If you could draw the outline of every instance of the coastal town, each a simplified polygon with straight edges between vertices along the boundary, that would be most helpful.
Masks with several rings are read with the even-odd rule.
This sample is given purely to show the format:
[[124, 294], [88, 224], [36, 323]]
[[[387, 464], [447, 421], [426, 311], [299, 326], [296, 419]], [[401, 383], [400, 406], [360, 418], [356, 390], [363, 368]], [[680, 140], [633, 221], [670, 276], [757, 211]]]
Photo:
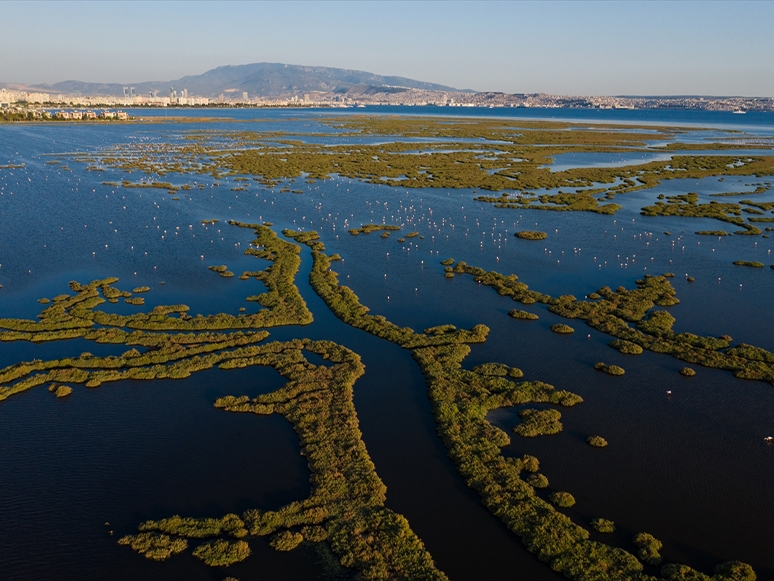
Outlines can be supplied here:
[[[168, 95], [160, 95], [158, 91], [151, 91], [147, 94], [135, 94], [134, 87], [124, 87], [121, 95], [53, 94], [8, 86], [0, 89], [0, 110], [33, 111], [35, 116], [57, 115], [55, 108], [63, 109], [59, 118], [94, 118], [89, 110], [94, 108], [139, 107], [330, 107], [339, 108], [380, 105], [385, 106], [428, 106], [509, 108], [647, 109], [674, 109], [745, 112], [752, 111], [774, 111], [774, 97], [730, 97], [674, 96], [667, 97], [611, 96], [573, 96], [538, 93], [527, 94], [495, 92], [439, 91], [398, 87], [357, 85], [344, 92], [298, 92], [269, 97], [251, 94], [237, 89], [229, 89], [214, 97], [209, 97], [189, 94], [188, 90], [170, 90]], [[81, 113], [84, 117], [61, 117], [68, 113]], [[71, 112], [73, 108], [87, 110]]]

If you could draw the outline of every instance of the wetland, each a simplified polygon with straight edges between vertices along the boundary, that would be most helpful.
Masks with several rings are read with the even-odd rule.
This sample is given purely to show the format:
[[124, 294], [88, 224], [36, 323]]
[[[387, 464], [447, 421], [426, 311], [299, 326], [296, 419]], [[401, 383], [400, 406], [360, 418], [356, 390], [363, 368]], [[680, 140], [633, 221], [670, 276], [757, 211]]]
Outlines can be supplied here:
[[774, 580], [770, 525], [774, 512], [772, 457], [774, 361], [771, 242], [763, 228], [774, 210], [774, 152], [759, 145], [774, 136], [774, 121], [742, 128], [707, 119], [648, 123], [504, 116], [391, 115], [290, 111], [239, 111], [237, 119], [187, 116], [178, 123], [104, 124], [7, 124], [0, 127], [0, 209], [7, 228], [0, 260], [0, 515], [0, 576], [4, 579], [224, 579], [497, 579]]

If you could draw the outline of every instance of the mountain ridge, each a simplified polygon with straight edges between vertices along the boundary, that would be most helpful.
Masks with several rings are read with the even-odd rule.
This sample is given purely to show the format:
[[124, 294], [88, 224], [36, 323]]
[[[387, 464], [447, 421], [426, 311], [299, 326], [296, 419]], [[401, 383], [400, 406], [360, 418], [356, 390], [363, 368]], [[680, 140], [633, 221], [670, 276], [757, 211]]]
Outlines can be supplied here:
[[33, 85], [37, 90], [82, 95], [123, 95], [124, 87], [134, 87], [135, 94], [141, 95], [156, 91], [161, 95], [166, 95], [172, 90], [179, 92], [186, 89], [189, 94], [212, 98], [224, 93], [229, 94], [247, 92], [250, 96], [275, 97], [314, 92], [345, 93], [354, 88], [362, 91], [364, 87], [384, 87], [456, 92], [475, 92], [469, 89], [462, 90], [438, 84], [397, 76], [385, 76], [359, 70], [263, 62], [240, 65], [222, 65], [198, 75], [188, 75], [172, 81], [152, 81], [128, 84], [114, 83], [98, 83], [69, 80], [51, 84]]

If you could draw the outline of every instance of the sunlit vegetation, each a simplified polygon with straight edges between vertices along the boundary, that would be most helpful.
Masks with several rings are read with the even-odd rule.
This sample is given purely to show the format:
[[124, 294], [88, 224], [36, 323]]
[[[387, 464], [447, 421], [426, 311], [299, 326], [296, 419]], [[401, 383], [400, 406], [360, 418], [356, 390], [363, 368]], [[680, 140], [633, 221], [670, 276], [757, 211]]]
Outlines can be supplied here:
[[70, 395], [73, 391], [71, 387], [65, 385], [61, 385], [51, 384], [48, 389], [48, 391], [53, 393], [57, 398], [62, 398]]
[[395, 225], [366, 224], [358, 228], [349, 230], [349, 233], [353, 235], [365, 234], [369, 234], [375, 231], [396, 231], [400, 230], [400, 227]]
[[203, 538], [216, 537], [222, 534], [227, 534], [236, 538], [241, 538], [247, 535], [244, 522], [237, 514], [228, 514], [221, 518], [197, 518], [181, 517], [177, 515], [157, 521], [147, 521], [139, 527], [139, 531], [154, 531], [191, 538]]
[[[631, 554], [623, 550], [589, 540], [589, 532], [553, 509], [552, 505], [535, 495], [534, 489], [548, 486], [548, 479], [537, 471], [539, 465], [535, 457], [505, 458], [500, 449], [511, 441], [507, 434], [486, 421], [487, 410], [535, 402], [569, 406], [582, 402], [581, 397], [566, 391], [555, 391], [552, 386], [539, 382], [515, 382], [502, 375], [502, 367], [492, 374], [463, 370], [461, 364], [470, 351], [469, 343], [484, 341], [488, 330], [480, 325], [467, 332], [446, 324], [426, 330], [423, 334], [394, 325], [381, 316], [370, 315], [351, 290], [338, 284], [338, 275], [332, 271], [330, 259], [323, 253], [325, 247], [316, 236], [307, 234], [305, 243], [312, 248], [313, 264], [309, 279], [312, 287], [338, 317], [349, 324], [410, 349], [426, 380], [439, 432], [451, 456], [468, 485], [481, 495], [484, 504], [521, 538], [529, 550], [570, 579], [585, 580], [590, 578], [651, 580], [642, 571], [642, 564]], [[293, 416], [281, 411], [289, 401], [269, 394], [251, 400], [245, 396], [222, 398], [215, 405], [233, 411], [260, 413], [282, 413], [293, 423]], [[250, 534], [274, 534], [283, 530], [281, 512], [244, 514], [243, 519]], [[329, 526], [328, 537], [335, 552], [347, 554], [354, 552], [350, 540], [339, 546]], [[326, 410], [336, 409], [324, 400], [319, 414], [304, 414], [305, 421], [324, 421]], [[305, 448], [312, 472], [316, 473], [315, 458]], [[358, 567], [355, 560], [342, 557], [341, 564]], [[303, 445], [304, 435], [294, 423]], [[291, 237], [301, 237], [300, 233], [286, 232]], [[345, 460], [337, 456], [333, 463]]]
[[715, 567], [714, 575], [711, 576], [700, 573], [684, 565], [674, 564], [670, 564], [664, 565], [661, 569], [661, 576], [669, 581], [756, 581], [757, 577], [752, 568], [748, 564], [737, 561], [731, 562], [723, 563]]
[[561, 508], [568, 508], [574, 506], [576, 502], [574, 497], [568, 492], [559, 491], [550, 494], [549, 499], [552, 504]]
[[549, 484], [548, 478], [545, 475], [538, 473], [527, 474], [525, 481], [527, 484], [535, 489], [543, 489], [548, 488]]
[[515, 433], [521, 436], [528, 437], [556, 434], [562, 430], [561, 418], [561, 414], [558, 410], [552, 409], [546, 409], [542, 410], [534, 409], [526, 409], [519, 412], [521, 423], [514, 428]]
[[734, 265], [751, 267], [758, 268], [762, 268], [765, 266], [763, 263], [756, 261], [752, 261], [738, 260], [733, 262]]
[[599, 362], [594, 365], [595, 369], [611, 375], [620, 376], [625, 374], [625, 370], [619, 366], [615, 365], [608, 365], [603, 362]]
[[539, 231], [519, 231], [514, 234], [517, 238], [528, 240], [543, 240], [547, 238], [547, 233]]
[[162, 561], [167, 559], [176, 554], [181, 553], [187, 549], [188, 543], [186, 539], [174, 538], [164, 534], [160, 534], [149, 532], [132, 535], [128, 535], [121, 538], [118, 543], [124, 545], [129, 545], [134, 550], [151, 560]]
[[236, 541], [228, 541], [221, 539], [207, 542], [200, 545], [193, 551], [193, 555], [200, 559], [208, 565], [213, 567], [220, 566], [225, 567], [244, 560], [250, 555], [251, 551], [248, 544], [244, 541], [240, 540]]
[[629, 290], [622, 286], [614, 290], [604, 286], [595, 293], [601, 298], [593, 300], [578, 300], [571, 295], [555, 297], [532, 290], [515, 275], [504, 275], [494, 271], [488, 271], [459, 262], [453, 267], [454, 273], [471, 275], [479, 282], [496, 290], [498, 294], [526, 304], [537, 302], [546, 304], [549, 311], [563, 317], [582, 320], [594, 329], [653, 352], [668, 354], [684, 362], [732, 371], [737, 378], [762, 380], [774, 384], [774, 353], [744, 344], [731, 348], [731, 336], [710, 337], [690, 333], [676, 333], [673, 329], [674, 317], [665, 310], [654, 309], [655, 306], [667, 307], [677, 304], [676, 292], [669, 281], [670, 276], [658, 276], [646, 275], [636, 282], [637, 288]]
[[[706, 204], [698, 204], [699, 195], [695, 193], [689, 193], [670, 196], [666, 196], [666, 202], [658, 201], [652, 206], [642, 207], [641, 214], [647, 216], [673, 216], [711, 218], [736, 225], [744, 229], [735, 231], [734, 234], [753, 235], [762, 233], [760, 229], [746, 222], [741, 215], [744, 210], [741, 204], [733, 203], [721, 203], [714, 200]], [[706, 230], [697, 232], [697, 234], [722, 236], [729, 234], [722, 230]], [[754, 222], [754, 217], [749, 220]]]
[[487, 508], [521, 538], [528, 550], [566, 577], [576, 581], [631, 579], [651, 581], [643, 572], [643, 565], [635, 556], [624, 550], [590, 540], [588, 531], [554, 509], [552, 505], [536, 495], [535, 489], [548, 487], [548, 479], [537, 471], [540, 466], [534, 457], [504, 458], [501, 448], [510, 442], [509, 436], [486, 420], [488, 410], [534, 402], [570, 406], [583, 402], [580, 397], [567, 391], [557, 391], [550, 385], [539, 382], [514, 382], [501, 375], [501, 370], [491, 375], [463, 369], [461, 364], [471, 351], [467, 343], [485, 341], [486, 328], [464, 333], [450, 325], [427, 329], [424, 335], [394, 325], [381, 316], [370, 315], [351, 290], [338, 284], [338, 275], [330, 269], [330, 261], [321, 250], [313, 250], [314, 264], [309, 278], [312, 287], [338, 317], [347, 323], [410, 349], [428, 384], [428, 390], [439, 432], [450, 455], [467, 484], [479, 494]]
[[539, 320], [539, 315], [522, 310], [513, 309], [507, 314], [513, 318], [525, 320]]
[[[270, 343], [257, 348], [248, 356], [229, 360], [220, 365], [223, 370], [255, 365], [272, 366], [287, 379], [287, 383], [276, 391], [251, 399], [246, 396], [226, 396], [215, 401], [215, 407], [229, 412], [265, 415], [280, 414], [290, 422], [298, 436], [311, 473], [312, 490], [308, 498], [271, 511], [252, 509], [240, 515], [229, 514], [221, 518], [196, 518], [175, 516], [165, 519], [141, 523], [138, 534], [125, 537], [121, 542], [135, 547], [137, 538], [152, 534], [174, 540], [210, 539], [195, 549], [193, 554], [213, 566], [226, 566], [249, 556], [248, 540], [253, 537], [271, 536], [270, 545], [279, 551], [291, 551], [304, 542], [328, 542], [343, 566], [354, 569], [362, 578], [371, 580], [414, 579], [443, 580], [447, 578], [434, 565], [431, 557], [404, 517], [384, 507], [386, 488], [377, 475], [362, 439], [353, 402], [353, 385], [365, 370], [357, 354], [331, 342], [296, 339], [285, 343]], [[304, 351], [316, 354], [333, 364], [316, 366], [305, 360]]]
[[122, 188], [140, 188], [163, 189], [170, 191], [176, 191], [180, 189], [180, 186], [175, 186], [168, 182], [143, 181], [134, 183], [127, 180], [123, 180], [121, 184]]
[[767, 181], [766, 183], [761, 183], [756, 186], [755, 190], [747, 192], [727, 192], [710, 194], [710, 196], [721, 197], [732, 197], [748, 195], [753, 195], [762, 194], [766, 192], [771, 189], [772, 183]]
[[[505, 364], [489, 362], [475, 366], [472, 370], [474, 372], [484, 376], [497, 377], [505, 377], [518, 378], [523, 377], [523, 373], [520, 369], [511, 367]], [[433, 332], [433, 329], [429, 329], [424, 332]], [[453, 326], [449, 325], [452, 331], [455, 330]]]
[[[339, 176], [392, 187], [413, 188], [468, 188], [494, 192], [510, 191], [499, 196], [480, 196], [475, 199], [503, 208], [593, 212], [611, 215], [622, 207], [616, 203], [601, 203], [618, 195], [655, 187], [663, 181], [677, 178], [694, 179], [722, 175], [772, 176], [774, 156], [694, 155], [687, 153], [697, 145], [674, 142], [682, 130], [672, 127], [616, 126], [543, 121], [471, 119], [465, 121], [415, 117], [350, 117], [323, 121], [344, 134], [379, 135], [384, 141], [378, 144], [327, 145], [305, 142], [282, 132], [215, 131], [189, 132], [182, 143], [142, 144], [128, 143], [117, 149], [92, 153], [91, 162], [98, 160], [102, 166], [163, 176], [170, 173], [193, 173], [238, 179], [249, 176], [267, 187], [274, 187], [284, 180], [302, 178], [310, 182]], [[666, 149], [685, 150], [670, 160], [619, 167], [585, 167], [553, 172], [550, 167], [556, 154], [585, 152], [651, 151], [646, 143], [654, 139], [670, 141]], [[173, 192], [180, 188], [165, 182], [146, 181], [135, 184], [124, 181], [125, 187], [163, 187]], [[728, 149], [730, 144], [706, 143], [701, 148]], [[421, 156], [412, 155], [424, 137]], [[292, 192], [287, 186], [281, 192]]]
[[593, 447], [605, 447], [609, 444], [603, 437], [596, 435], [591, 436], [586, 440], [589, 445]]
[[133, 289], [132, 288], [132, 293], [137, 294], [148, 292], [150, 291], [150, 287], [146, 286], [140, 286]]
[[638, 557], [644, 562], [653, 565], [659, 565], [661, 562], [661, 557], [659, 552], [663, 544], [650, 534], [648, 533], [637, 533], [633, 539], [634, 545], [638, 547]]
[[[303, 543], [327, 542], [342, 564], [364, 579], [445, 579], [403, 517], [384, 507], [385, 490], [364, 447], [352, 401], [352, 385], [364, 371], [357, 355], [333, 343], [303, 340], [258, 345], [268, 336], [263, 327], [311, 322], [311, 316], [292, 281], [300, 265], [299, 246], [279, 240], [266, 226], [233, 223], [254, 229], [258, 236], [248, 253], [273, 263], [257, 277], [268, 291], [252, 298], [265, 308], [255, 315], [192, 317], [185, 305], [158, 306], [149, 313], [124, 316], [95, 311], [102, 302], [133, 298], [110, 279], [71, 287], [76, 294], [57, 297], [35, 322], [0, 318], [0, 341], [43, 341], [75, 337], [135, 347], [120, 356], [96, 357], [88, 354], [51, 362], [30, 361], [0, 370], [0, 400], [27, 388], [55, 381], [94, 386], [123, 379], [183, 378], [200, 369], [271, 365], [289, 381], [279, 390], [256, 397], [226, 396], [214, 405], [229, 412], [283, 415], [295, 429], [310, 469], [312, 490], [309, 498], [274, 510], [252, 510], [219, 518], [173, 517], [141, 524], [139, 533], [119, 541], [152, 559], [163, 559], [187, 549], [187, 539], [207, 539], [194, 553], [210, 565], [226, 565], [248, 556], [250, 538], [268, 536], [276, 550], [292, 550]], [[324, 179], [334, 175], [401, 187], [468, 188], [519, 193], [483, 200], [502, 208], [572, 210], [613, 214], [621, 206], [599, 203], [621, 194], [650, 187], [672, 177], [700, 179], [709, 175], [772, 175], [772, 157], [690, 156], [624, 168], [597, 168], [550, 172], [551, 157], [565, 152], [630, 151], [646, 147], [648, 140], [675, 138], [678, 130], [574, 126], [566, 123], [478, 120], [450, 124], [434, 119], [384, 117], [328, 120], [334, 127], [382, 136], [479, 139], [450, 154], [448, 142], [429, 145], [430, 153], [417, 163], [416, 142], [333, 146], [284, 141], [276, 134], [222, 132], [234, 145], [210, 144], [211, 135], [191, 134], [183, 146], [160, 144], [134, 156], [101, 157], [105, 166], [152, 173], [210, 173], [217, 178], [250, 175], [267, 187], [287, 178]], [[583, 402], [579, 396], [540, 382], [516, 381], [522, 372], [501, 364], [484, 364], [467, 371], [462, 365], [473, 343], [484, 342], [489, 330], [480, 324], [467, 331], [443, 324], [420, 333], [370, 313], [350, 288], [341, 285], [317, 233], [285, 231], [285, 235], [312, 248], [311, 286], [340, 320], [410, 350], [425, 377], [439, 434], [465, 482], [533, 554], [569, 579], [581, 581], [652, 580], [632, 553], [589, 539], [589, 532], [553, 507], [573, 501], [534, 490], [549, 487], [535, 457], [506, 457], [501, 449], [511, 443], [509, 435], [486, 420], [488, 411], [533, 403], [570, 406]], [[673, 332], [674, 317], [653, 307], [676, 305], [675, 291], [665, 277], [644, 277], [635, 290], [600, 288], [594, 302], [533, 292], [514, 275], [506, 276], [451, 261], [444, 275], [469, 274], [522, 304], [544, 303], [553, 314], [578, 319], [626, 343], [695, 363], [732, 370], [739, 377], [773, 381], [771, 353], [751, 346], [730, 347], [730, 340]], [[559, 411], [550, 409], [522, 415], [522, 424], [561, 424]], [[746, 564], [728, 563], [717, 568], [717, 579], [750, 579]], [[685, 566], [670, 566], [668, 579], [700, 579], [702, 575]], [[645, 537], [636, 543], [642, 560], [651, 559], [655, 543]], [[311, 365], [302, 355], [305, 349], [333, 363], [332, 367]], [[726, 219], [752, 233], [760, 231], [729, 211]], [[484, 140], [498, 140], [496, 160], [481, 159], [493, 146]], [[170, 187], [166, 182], [143, 182], [124, 187]], [[575, 191], [538, 195], [529, 191], [560, 189]]]
[[591, 526], [598, 532], [603, 533], [611, 533], [615, 532], [615, 526], [613, 521], [601, 518], [597, 518], [590, 522]]
[[[265, 308], [254, 314], [231, 315], [224, 313], [206, 316], [190, 316], [186, 305], [158, 306], [150, 312], [124, 316], [94, 310], [103, 300], [99, 294], [114, 302], [120, 297], [130, 298], [132, 294], [112, 287], [118, 279], [107, 279], [84, 285], [71, 282], [71, 288], [78, 293], [75, 297], [67, 297], [42, 312], [40, 322], [0, 319], [0, 329], [33, 333], [29, 336], [16, 336], [14, 340], [52, 340], [39, 335], [38, 331], [59, 332], [58, 339], [85, 335], [94, 325], [156, 331], [200, 331], [238, 329], [252, 329], [285, 325], [311, 323], [312, 317], [293, 282], [300, 264], [299, 247], [279, 239], [272, 230], [264, 226], [231, 222], [235, 225], [254, 229], [257, 237], [245, 254], [268, 260], [272, 263], [264, 270], [252, 274], [266, 286], [266, 292], [257, 296], [256, 301]], [[0, 334], [0, 339], [8, 340], [7, 334]]]
[[[249, 356], [268, 333], [251, 329], [311, 322], [311, 316], [293, 281], [300, 263], [298, 246], [279, 239], [270, 229], [259, 225], [241, 225], [253, 228], [258, 236], [247, 253], [270, 261], [271, 265], [265, 270], [253, 274], [267, 286], [267, 292], [255, 298], [265, 308], [256, 314], [189, 316], [185, 305], [157, 306], [148, 313], [129, 315], [110, 314], [96, 309], [102, 303], [123, 297], [132, 304], [141, 304], [143, 300], [115, 287], [116, 278], [97, 280], [85, 285], [75, 282], [69, 284], [75, 295], [61, 294], [38, 315], [38, 320], [0, 319], [0, 340], [41, 342], [75, 338], [147, 348], [146, 352], [130, 351], [120, 357], [95, 357], [88, 354], [49, 361], [38, 360], [16, 364], [0, 370], [0, 401], [28, 389], [50, 382], [75, 383], [94, 388], [104, 383], [127, 379], [184, 378], [195, 372]], [[163, 334], [156, 331], [196, 331], [190, 334]], [[210, 332], [247, 328], [248, 332], [212, 333]]]
[[278, 551], [291, 551], [300, 545], [304, 539], [302, 534], [285, 530], [274, 536], [270, 543], [273, 548]]
[[640, 345], [624, 340], [618, 339], [609, 343], [610, 346], [616, 349], [620, 352], [626, 354], [635, 355], [639, 355], [643, 353], [643, 349]]
[[574, 328], [565, 324], [560, 323], [551, 325], [550, 330], [555, 333], [562, 334], [569, 334], [574, 333]]
[[330, 258], [323, 253], [324, 245], [317, 240], [317, 233], [298, 233], [284, 230], [284, 235], [306, 244], [312, 248], [313, 264], [309, 279], [312, 287], [336, 316], [345, 322], [406, 348], [414, 348], [423, 346], [449, 344], [457, 342], [483, 342], [489, 330], [485, 325], [478, 325], [469, 330], [458, 330], [454, 328], [438, 332], [437, 330], [431, 334], [420, 334], [407, 327], [400, 327], [388, 321], [382, 316], [368, 314], [369, 309], [361, 304], [356, 294], [349, 287], [338, 285], [338, 274], [332, 270]]
[[689, 367], [685, 367], [680, 370], [680, 374], [687, 377], [692, 377], [696, 375], [696, 371], [693, 369]]
[[[499, 197], [485, 196], [477, 196], [474, 200], [493, 204], [498, 208], [563, 211], [585, 211], [610, 215], [621, 209], [620, 205], [612, 203], [606, 204], [600, 204], [600, 199], [613, 199], [614, 195], [611, 191], [603, 198], [596, 198], [591, 195], [606, 191], [605, 187], [597, 190], [578, 190], [574, 193], [543, 194], [534, 196], [521, 193], [509, 196], [504, 194]], [[530, 239], [543, 239], [541, 238], [526, 238]]]
[[455, 262], [456, 261], [452, 258], [448, 258], [441, 261], [440, 262], [441, 265], [446, 266], [450, 266], [454, 264]]

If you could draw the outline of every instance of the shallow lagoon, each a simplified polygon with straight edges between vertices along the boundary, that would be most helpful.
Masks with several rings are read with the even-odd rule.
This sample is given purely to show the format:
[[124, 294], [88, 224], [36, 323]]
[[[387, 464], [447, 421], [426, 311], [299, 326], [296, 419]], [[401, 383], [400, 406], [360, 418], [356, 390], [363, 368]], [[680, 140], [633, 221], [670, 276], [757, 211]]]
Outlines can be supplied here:
[[[439, 261], [450, 256], [484, 268], [515, 273], [533, 289], [552, 294], [586, 295], [603, 285], [631, 287], [644, 272], [672, 272], [681, 304], [671, 308], [678, 331], [733, 336], [735, 340], [774, 350], [772, 270], [734, 267], [737, 258], [771, 263], [772, 240], [757, 236], [701, 237], [693, 231], [721, 227], [707, 219], [639, 216], [639, 208], [665, 195], [695, 191], [707, 202], [711, 192], [741, 190], [754, 179], [671, 180], [654, 189], [615, 197], [624, 208], [614, 215], [500, 209], [473, 201], [472, 190], [405, 190], [341, 179], [292, 186], [305, 195], [282, 194], [251, 185], [247, 191], [231, 192], [231, 181], [194, 191], [174, 202], [163, 190], [111, 188], [101, 182], [137, 178], [117, 171], [87, 172], [83, 164], [68, 161], [69, 173], [40, 154], [96, 149], [137, 139], [162, 141], [189, 126], [0, 126], [0, 161], [25, 162], [26, 169], [0, 170], [0, 214], [6, 226], [0, 260], [0, 316], [33, 317], [41, 309], [36, 299], [66, 292], [66, 281], [119, 276], [119, 287], [151, 286], [146, 305], [186, 302], [194, 313], [238, 312], [258, 283], [219, 277], [205, 267], [223, 263], [236, 273], [259, 268], [261, 262], [242, 254], [252, 236], [223, 222], [230, 218], [319, 231], [328, 251], [345, 257], [334, 267], [372, 311], [416, 330], [448, 322], [464, 328], [481, 322], [493, 328], [487, 343], [475, 347], [465, 366], [496, 360], [524, 369], [525, 376], [580, 393], [586, 403], [563, 412], [565, 430], [559, 435], [528, 440], [512, 435], [507, 454], [537, 454], [554, 490], [570, 490], [579, 502], [567, 513], [583, 524], [598, 515], [618, 522], [617, 543], [630, 550], [630, 533], [646, 530], [664, 542], [663, 556], [708, 571], [718, 562], [737, 558], [753, 564], [760, 579], [774, 579], [770, 529], [773, 449], [762, 442], [773, 431], [771, 385], [734, 379], [729, 373], [699, 368], [696, 379], [680, 377], [681, 362], [663, 355], [624, 356], [605, 345], [611, 339], [575, 321], [576, 333], [568, 338], [550, 333], [548, 325], [565, 321], [535, 305], [540, 321], [515, 321], [505, 314], [516, 305], [467, 277], [444, 278]], [[80, 388], [62, 402], [38, 388], [2, 403], [3, 530], [0, 570], [4, 579], [120, 578], [221, 579], [224, 575], [183, 554], [164, 564], [151, 563], [114, 542], [143, 520], [175, 514], [214, 516], [255, 506], [270, 508], [307, 494], [307, 471], [291, 428], [282, 419], [226, 415], [210, 405], [219, 394], [270, 391], [280, 378], [269, 369], [201, 372], [186, 380]], [[409, 353], [336, 320], [306, 284], [311, 260], [306, 249], [297, 283], [316, 320], [309, 327], [272, 330], [271, 338], [309, 337], [333, 339], [362, 355], [367, 374], [355, 384], [355, 403], [367, 447], [388, 490], [386, 505], [404, 515], [451, 580], [471, 577], [553, 579], [558, 577], [532, 557], [462, 482], [436, 434], [423, 379]], [[298, 579], [323, 578], [322, 558], [310, 549], [300, 555], [276, 553], [258, 540], [252, 557], [227, 572], [241, 578]], [[2, 346], [2, 363], [90, 351], [112, 353], [107, 347], [67, 341], [60, 344]], [[399, 223], [423, 236], [397, 243], [398, 234], [350, 236], [346, 229], [370, 222]], [[592, 370], [597, 359], [626, 367], [624, 378], [609, 377]], [[517, 421], [516, 410], [499, 410], [491, 419], [510, 434]], [[533, 243], [512, 237], [517, 228], [548, 231], [549, 239]], [[595, 451], [582, 443], [588, 433], [601, 433], [612, 445]], [[202, 226], [203, 219], [220, 219], [217, 225]], [[122, 313], [134, 307], [109, 305]], [[266, 112], [272, 119], [288, 112]]]

